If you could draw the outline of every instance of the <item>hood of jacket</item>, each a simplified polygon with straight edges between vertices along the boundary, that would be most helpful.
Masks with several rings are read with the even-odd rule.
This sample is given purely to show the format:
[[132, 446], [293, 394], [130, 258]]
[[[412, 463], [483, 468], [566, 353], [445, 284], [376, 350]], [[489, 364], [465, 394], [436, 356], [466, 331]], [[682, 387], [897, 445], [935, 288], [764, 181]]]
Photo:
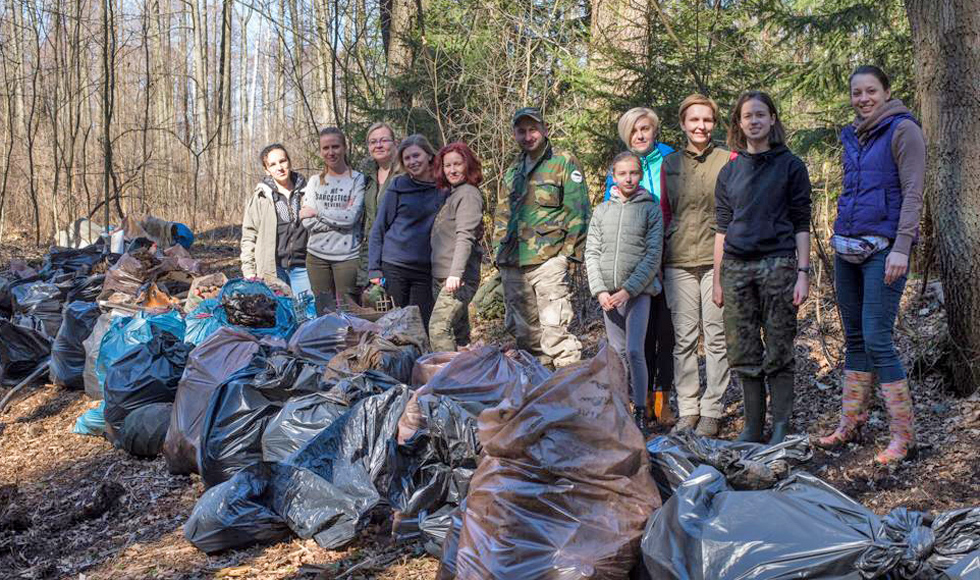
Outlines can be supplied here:
[[853, 123], [858, 139], [863, 143], [874, 129], [882, 122], [894, 116], [901, 115], [912, 115], [911, 111], [907, 108], [901, 100], [894, 98], [886, 102], [876, 111], [866, 118], [858, 116]]
[[417, 181], [405, 173], [396, 177], [388, 187], [387, 191], [402, 194], [425, 193], [430, 192], [437, 187], [434, 182], [427, 182]]
[[[260, 183], [260, 186], [265, 186], [259, 188], [261, 192], [267, 195], [271, 195], [273, 191], [277, 191], [277, 185], [274, 179], [270, 176], [266, 175]], [[291, 172], [290, 176], [294, 184], [292, 192], [297, 192], [304, 188], [307, 181], [304, 175], [297, 172]]]
[[639, 187], [629, 198], [625, 198], [620, 194], [618, 186], [613, 186], [609, 200], [616, 204], [627, 205], [649, 203], [653, 204], [654, 200], [649, 191], [642, 187]]
[[778, 144], [765, 151], [758, 153], [750, 153], [746, 151], [739, 152], [739, 155], [743, 156], [752, 163], [758, 165], [768, 163], [777, 158], [783, 155], [793, 155], [785, 144]]

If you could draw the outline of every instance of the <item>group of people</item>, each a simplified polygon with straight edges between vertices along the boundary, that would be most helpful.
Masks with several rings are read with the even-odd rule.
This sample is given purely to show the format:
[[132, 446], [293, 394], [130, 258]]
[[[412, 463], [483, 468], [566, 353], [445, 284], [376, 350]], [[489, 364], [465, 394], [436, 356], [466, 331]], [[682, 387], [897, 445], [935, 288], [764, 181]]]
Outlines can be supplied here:
[[[492, 260], [499, 271], [504, 294], [506, 327], [521, 347], [556, 369], [579, 361], [583, 344], [569, 329], [573, 317], [570, 267], [584, 263], [590, 291], [603, 311], [608, 343], [625, 361], [636, 424], [646, 434], [649, 420], [717, 437], [723, 415], [723, 397], [734, 373], [742, 387], [744, 424], [738, 440], [762, 442], [767, 405], [772, 414], [770, 445], [789, 435], [794, 399], [797, 310], [809, 295], [811, 186], [806, 165], [786, 147], [786, 133], [774, 100], [762, 91], [742, 93], [730, 113], [726, 149], [711, 139], [720, 118], [716, 102], [696, 93], [682, 101], [678, 119], [687, 141], [678, 152], [657, 140], [661, 120], [651, 108], [633, 108], [622, 116], [617, 127], [626, 150], [612, 159], [603, 201], [593, 210], [584, 174], [573, 155], [552, 146], [543, 114], [536, 108], [519, 108], [512, 118], [513, 137], [521, 152], [505, 172], [493, 215]], [[362, 287], [383, 284], [397, 306], [418, 305], [435, 350], [453, 350], [469, 342], [468, 305], [479, 285], [484, 231], [481, 163], [464, 143], [453, 143], [436, 152], [425, 137], [415, 134], [399, 141], [392, 127], [379, 122], [367, 130], [368, 159], [357, 172], [348, 165], [346, 138], [337, 128], [322, 130], [319, 146], [326, 169], [307, 180], [291, 170], [285, 147], [270, 144], [260, 156], [267, 176], [248, 203], [243, 221], [242, 262], [244, 276], [279, 277], [297, 293], [312, 290], [321, 311], [332, 301], [358, 301]], [[893, 344], [893, 329], [923, 202], [925, 147], [921, 128], [908, 109], [891, 95], [888, 77], [876, 66], [861, 66], [848, 79], [855, 120], [842, 131], [844, 180], [831, 244], [835, 251], [835, 283], [847, 342], [839, 428], [815, 443], [830, 448], [859, 438], [876, 375], [890, 416], [891, 442], [874, 460], [882, 465], [903, 460], [914, 448], [913, 412], [906, 374]], [[707, 386], [701, 390], [697, 349], [703, 338]], [[675, 388], [680, 419], [674, 419], [666, 393]]]

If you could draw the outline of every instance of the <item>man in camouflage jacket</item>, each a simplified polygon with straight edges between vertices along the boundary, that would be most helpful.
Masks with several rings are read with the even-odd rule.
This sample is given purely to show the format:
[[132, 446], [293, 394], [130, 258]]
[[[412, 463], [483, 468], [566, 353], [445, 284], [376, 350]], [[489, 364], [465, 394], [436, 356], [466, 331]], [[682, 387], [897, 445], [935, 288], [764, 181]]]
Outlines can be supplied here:
[[516, 338], [519, 347], [537, 356], [543, 363], [561, 367], [580, 361], [581, 342], [567, 330], [573, 316], [570, 298], [568, 261], [582, 262], [591, 208], [584, 176], [573, 156], [553, 149], [548, 139], [547, 127], [540, 112], [534, 108], [522, 108], [513, 117], [514, 138], [523, 151], [505, 174], [504, 185], [498, 196], [494, 222], [494, 249], [504, 291], [507, 330]]

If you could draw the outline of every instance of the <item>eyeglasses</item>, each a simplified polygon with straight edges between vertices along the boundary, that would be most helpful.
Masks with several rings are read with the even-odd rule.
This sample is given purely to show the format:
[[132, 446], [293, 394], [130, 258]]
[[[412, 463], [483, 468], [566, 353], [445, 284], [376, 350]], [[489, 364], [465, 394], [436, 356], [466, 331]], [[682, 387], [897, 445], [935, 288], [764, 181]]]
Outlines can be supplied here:
[[373, 148], [380, 145], [385, 145], [391, 143], [393, 143], [393, 139], [389, 138], [383, 138], [381, 139], [373, 139], [368, 142], [369, 148]]

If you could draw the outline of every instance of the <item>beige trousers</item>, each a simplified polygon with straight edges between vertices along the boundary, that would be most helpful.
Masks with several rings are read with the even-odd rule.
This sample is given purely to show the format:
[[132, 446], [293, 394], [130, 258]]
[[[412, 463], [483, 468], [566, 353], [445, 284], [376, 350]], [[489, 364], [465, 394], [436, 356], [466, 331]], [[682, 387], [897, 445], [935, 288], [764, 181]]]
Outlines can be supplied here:
[[[722, 398], [730, 382], [730, 375], [726, 352], [723, 313], [712, 301], [713, 273], [711, 267], [693, 268], [668, 268], [664, 270], [665, 293], [673, 324], [675, 336], [674, 355], [675, 380], [680, 416], [697, 415], [721, 419], [723, 414]], [[707, 385], [705, 391], [699, 400], [700, 383], [697, 352], [698, 340], [703, 331], [706, 357]]]
[[506, 311], [505, 322], [507, 329], [515, 338], [519, 347], [535, 356], [544, 364], [552, 364], [557, 368], [578, 362], [581, 357], [582, 346], [579, 340], [568, 331], [573, 315], [569, 282], [567, 258], [563, 256], [556, 256], [539, 265], [523, 267], [501, 266], [500, 270]]

